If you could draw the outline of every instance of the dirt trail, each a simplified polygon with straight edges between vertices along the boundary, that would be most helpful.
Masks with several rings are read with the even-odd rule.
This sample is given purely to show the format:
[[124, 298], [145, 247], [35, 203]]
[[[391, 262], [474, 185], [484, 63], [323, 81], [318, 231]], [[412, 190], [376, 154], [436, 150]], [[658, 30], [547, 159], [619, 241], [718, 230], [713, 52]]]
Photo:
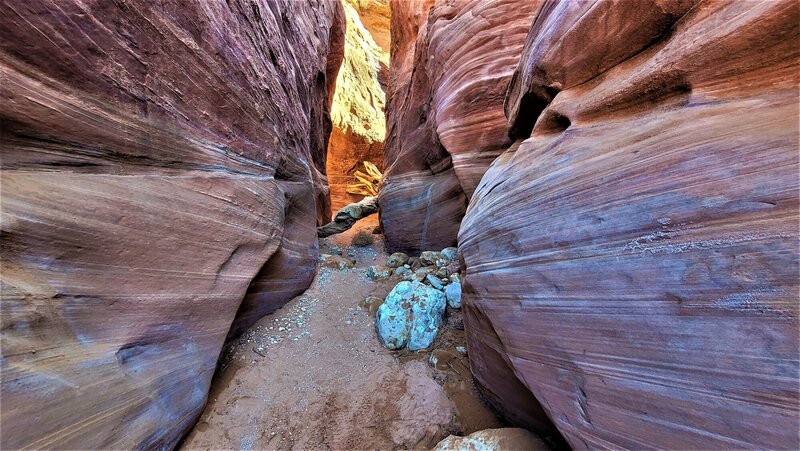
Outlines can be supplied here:
[[[368, 295], [384, 297], [397, 281], [375, 282], [366, 277], [366, 267], [384, 262], [386, 257], [380, 235], [374, 235], [375, 243], [366, 247], [350, 246], [353, 235], [361, 230], [371, 231], [376, 225], [376, 219], [360, 221], [351, 231], [321, 241], [321, 252], [328, 252], [333, 245], [355, 254], [356, 268], [341, 270], [321, 268], [311, 287], [274, 314], [265, 317], [228, 348], [200, 421], [182, 444], [182, 449], [428, 449], [451, 433], [462, 435], [502, 425], [482, 403], [473, 387], [466, 357], [455, 350], [455, 346], [466, 346], [459, 312], [451, 312], [431, 350], [414, 353], [389, 352], [379, 344], [374, 328], [374, 319], [358, 304]], [[432, 351], [438, 358], [437, 369], [428, 362]]]

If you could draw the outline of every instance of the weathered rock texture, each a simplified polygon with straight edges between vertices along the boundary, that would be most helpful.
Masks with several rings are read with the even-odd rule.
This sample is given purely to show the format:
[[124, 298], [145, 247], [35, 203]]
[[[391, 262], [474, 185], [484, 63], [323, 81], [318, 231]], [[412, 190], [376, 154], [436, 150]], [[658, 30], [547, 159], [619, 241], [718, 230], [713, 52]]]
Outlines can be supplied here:
[[333, 212], [361, 199], [362, 195], [347, 194], [346, 185], [356, 182], [353, 173], [362, 168], [361, 161], [370, 161], [380, 168], [383, 164], [383, 143], [385, 136], [385, 94], [383, 86], [389, 61], [388, 53], [380, 48], [373, 39], [372, 35], [360, 21], [359, 11], [372, 18], [374, 9], [366, 6], [381, 6], [378, 2], [364, 2], [363, 9], [358, 11], [351, 3], [360, 6], [359, 0], [349, 0], [343, 3], [347, 23], [345, 39], [344, 60], [337, 79], [331, 114], [333, 123], [333, 129], [328, 150], [327, 171]]
[[521, 140], [494, 162], [472, 198], [458, 238], [465, 263], [464, 308], [472, 370], [494, 404], [509, 417], [532, 428], [549, 417], [573, 448], [798, 449], [798, 68], [798, 5], [795, 1], [729, 2], [708, 1], [662, 2], [636, 1], [636, 9], [624, 2], [547, 2], [534, 22], [507, 101], [512, 135]]
[[546, 451], [551, 449], [541, 439], [524, 429], [518, 428], [500, 428], [496, 429], [489, 429], [478, 431], [463, 437], [451, 435], [437, 444], [433, 451], [480, 451], [484, 450], [503, 451], [519, 451], [523, 450], [534, 451]]
[[426, 249], [438, 249], [456, 244], [457, 231], [468, 201], [484, 172], [499, 153], [510, 145], [503, 108], [506, 88], [516, 66], [538, 1], [496, 0], [470, 0], [426, 2], [409, 2], [398, 0], [392, 2], [392, 76], [390, 82], [390, 100], [387, 109], [388, 132], [385, 153], [385, 176], [380, 195], [381, 217], [387, 245], [393, 250], [416, 252]]
[[345, 0], [355, 8], [362, 24], [369, 32], [375, 42], [388, 57], [391, 43], [390, 22], [391, 13], [390, 4], [390, 0]]
[[171, 448], [200, 414], [220, 350], [246, 292], [251, 287], [236, 328], [282, 303], [310, 282], [316, 261], [316, 216], [330, 216], [323, 173], [329, 125], [327, 91], [341, 58], [342, 12], [338, 2], [253, 1], [151, 2], [6, 1], [0, 2], [0, 110], [2, 166], [2, 448]]
[[342, 233], [348, 230], [358, 221], [378, 212], [377, 199], [373, 196], [366, 196], [359, 202], [347, 205], [338, 211], [331, 222], [317, 228], [317, 237], [324, 238], [336, 234]]

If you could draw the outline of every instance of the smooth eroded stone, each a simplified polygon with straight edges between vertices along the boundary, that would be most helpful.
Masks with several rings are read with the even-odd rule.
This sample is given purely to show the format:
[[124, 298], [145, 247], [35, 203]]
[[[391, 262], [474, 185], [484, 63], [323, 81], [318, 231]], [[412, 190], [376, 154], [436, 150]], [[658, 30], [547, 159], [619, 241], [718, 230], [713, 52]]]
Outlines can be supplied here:
[[525, 429], [517, 428], [499, 428], [497, 429], [489, 429], [475, 432], [467, 436], [462, 437], [451, 435], [439, 442], [433, 450], [438, 451], [482, 451], [486, 450], [499, 451], [547, 451], [551, 449], [545, 442]]
[[386, 280], [390, 278], [393, 272], [392, 269], [380, 266], [369, 266], [366, 271], [366, 276], [372, 280], [377, 281]]
[[417, 350], [426, 348], [431, 345], [438, 332], [438, 328], [441, 324], [446, 304], [445, 298], [442, 292], [415, 281], [411, 282], [404, 281], [397, 284], [387, 296], [384, 302], [378, 309], [376, 316], [376, 328], [379, 340], [383, 346], [389, 349], [400, 349], [405, 347], [410, 350]]
[[328, 93], [341, 60], [342, 9], [337, 1], [312, 5], [285, 0], [254, 3], [218, 0], [191, 2], [36, 0], [7, 0], [0, 9], [0, 118], [2, 266], [2, 371], [0, 415], [2, 449], [172, 449], [201, 414], [221, 348], [229, 334], [242, 330], [304, 290], [314, 276], [318, 248], [314, 230], [319, 218], [330, 218], [323, 164], [330, 130]]
[[798, 274], [799, 160], [798, 108], [800, 9], [795, 1], [641, 1], [633, 9], [625, 1], [549, 2], [531, 30], [507, 103], [516, 111], [510, 118], [519, 141], [493, 163], [472, 197], [459, 234], [459, 250], [466, 264], [462, 307], [472, 370], [485, 395], [507, 418], [528, 428], [544, 430], [551, 419], [573, 449], [619, 448], [720, 449], [797, 449], [800, 411]]
[[454, 247], [448, 247], [444, 249], [440, 252], [440, 256], [444, 259], [448, 260], [449, 261], [453, 261], [457, 259], [458, 255], [458, 249]]
[[428, 274], [425, 279], [425, 282], [434, 288], [438, 290], [443, 290], [444, 286], [443, 282], [436, 276], [432, 274]]
[[[349, 230], [356, 222], [368, 216], [378, 212], [377, 198], [370, 196], [366, 196], [358, 202], [346, 205], [338, 210], [332, 221], [325, 224], [317, 228], [317, 236], [323, 238]], [[353, 236], [354, 240], [358, 241], [359, 235], [365, 236], [368, 242], [372, 235], [360, 232]], [[372, 244], [367, 242], [365, 245]]]
[[397, 252], [392, 254], [387, 258], [386, 265], [392, 268], [397, 268], [402, 266], [406, 264], [409, 260], [409, 256], [401, 252]]
[[423, 266], [430, 266], [435, 265], [440, 259], [440, 253], [436, 251], [423, 251], [420, 255], [419, 260]]
[[447, 286], [445, 290], [445, 295], [449, 306], [454, 309], [461, 309], [461, 283], [456, 281]]
[[338, 255], [332, 255], [324, 254], [319, 257], [321, 267], [326, 268], [341, 270], [350, 269], [355, 266], [355, 261], [351, 258], [345, 257]]

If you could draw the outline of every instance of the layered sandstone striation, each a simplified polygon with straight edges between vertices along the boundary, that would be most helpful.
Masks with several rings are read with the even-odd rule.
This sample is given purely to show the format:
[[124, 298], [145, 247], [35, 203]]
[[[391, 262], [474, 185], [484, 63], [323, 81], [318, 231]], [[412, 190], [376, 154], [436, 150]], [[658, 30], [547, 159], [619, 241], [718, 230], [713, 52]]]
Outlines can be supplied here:
[[539, 2], [473, 0], [413, 2], [392, 1], [392, 71], [387, 119], [388, 131], [385, 150], [385, 176], [380, 194], [381, 220], [389, 249], [410, 252], [447, 247], [455, 244], [459, 225], [470, 197], [484, 172], [501, 151], [510, 145], [503, 108], [506, 87], [517, 65], [523, 44]]
[[[256, 1], [150, 2], [2, 1], [0, 23], [2, 195], [2, 448], [172, 448], [202, 410], [220, 349], [234, 321], [239, 329], [306, 287], [313, 276], [317, 250], [316, 220], [330, 215], [323, 169], [330, 125], [328, 93], [342, 57], [343, 16], [339, 2]], [[238, 320], [234, 318], [250, 288]]]
[[535, 429], [551, 419], [573, 448], [721, 448], [798, 449], [798, 172], [798, 4], [792, 1], [750, 2], [638, 1], [635, 9], [623, 2], [546, 1], [531, 29], [506, 102], [511, 136], [518, 141], [495, 161], [474, 193], [459, 233], [459, 250], [465, 261], [464, 308], [472, 370], [489, 398], [506, 416]]
[[383, 144], [386, 132], [384, 115], [385, 101], [385, 88], [389, 59], [388, 53], [376, 44], [371, 31], [367, 29], [361, 21], [361, 14], [370, 19], [376, 34], [384, 31], [388, 34], [388, 16], [386, 24], [379, 21], [381, 6], [388, 10], [388, 4], [383, 4], [375, 0], [366, 1], [348, 0], [343, 3], [347, 25], [345, 37], [344, 59], [337, 79], [331, 114], [333, 125], [327, 156], [327, 173], [333, 212], [351, 203], [359, 201], [364, 196], [347, 193], [347, 186], [357, 181], [353, 176], [356, 170], [363, 169], [361, 162], [370, 161], [380, 168], [383, 163]]

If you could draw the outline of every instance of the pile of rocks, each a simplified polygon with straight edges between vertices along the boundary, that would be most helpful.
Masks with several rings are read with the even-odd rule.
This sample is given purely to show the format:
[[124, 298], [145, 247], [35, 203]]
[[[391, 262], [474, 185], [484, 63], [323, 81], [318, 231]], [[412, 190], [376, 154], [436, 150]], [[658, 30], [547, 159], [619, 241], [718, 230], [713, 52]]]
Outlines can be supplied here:
[[376, 311], [376, 328], [380, 342], [389, 349], [402, 349], [417, 350], [429, 347], [437, 336], [447, 306], [454, 309], [461, 308], [461, 286], [459, 273], [460, 267], [457, 257], [457, 248], [449, 247], [439, 252], [433, 251], [425, 251], [417, 258], [401, 253], [393, 253], [387, 258], [386, 267], [372, 267], [367, 270], [367, 276], [374, 280], [385, 280], [393, 276], [403, 279], [392, 290], [378, 307], [374, 308], [374, 299], [371, 303], [370, 310]]
[[402, 280], [412, 282], [419, 282], [445, 293], [448, 305], [452, 308], [458, 309], [461, 305], [460, 265], [457, 256], [457, 248], [449, 247], [438, 252], [434, 251], [423, 251], [419, 257], [412, 257], [400, 252], [391, 254], [387, 259], [385, 267], [376, 266], [368, 269], [367, 276], [375, 280], [386, 280], [392, 275], [396, 276]]

